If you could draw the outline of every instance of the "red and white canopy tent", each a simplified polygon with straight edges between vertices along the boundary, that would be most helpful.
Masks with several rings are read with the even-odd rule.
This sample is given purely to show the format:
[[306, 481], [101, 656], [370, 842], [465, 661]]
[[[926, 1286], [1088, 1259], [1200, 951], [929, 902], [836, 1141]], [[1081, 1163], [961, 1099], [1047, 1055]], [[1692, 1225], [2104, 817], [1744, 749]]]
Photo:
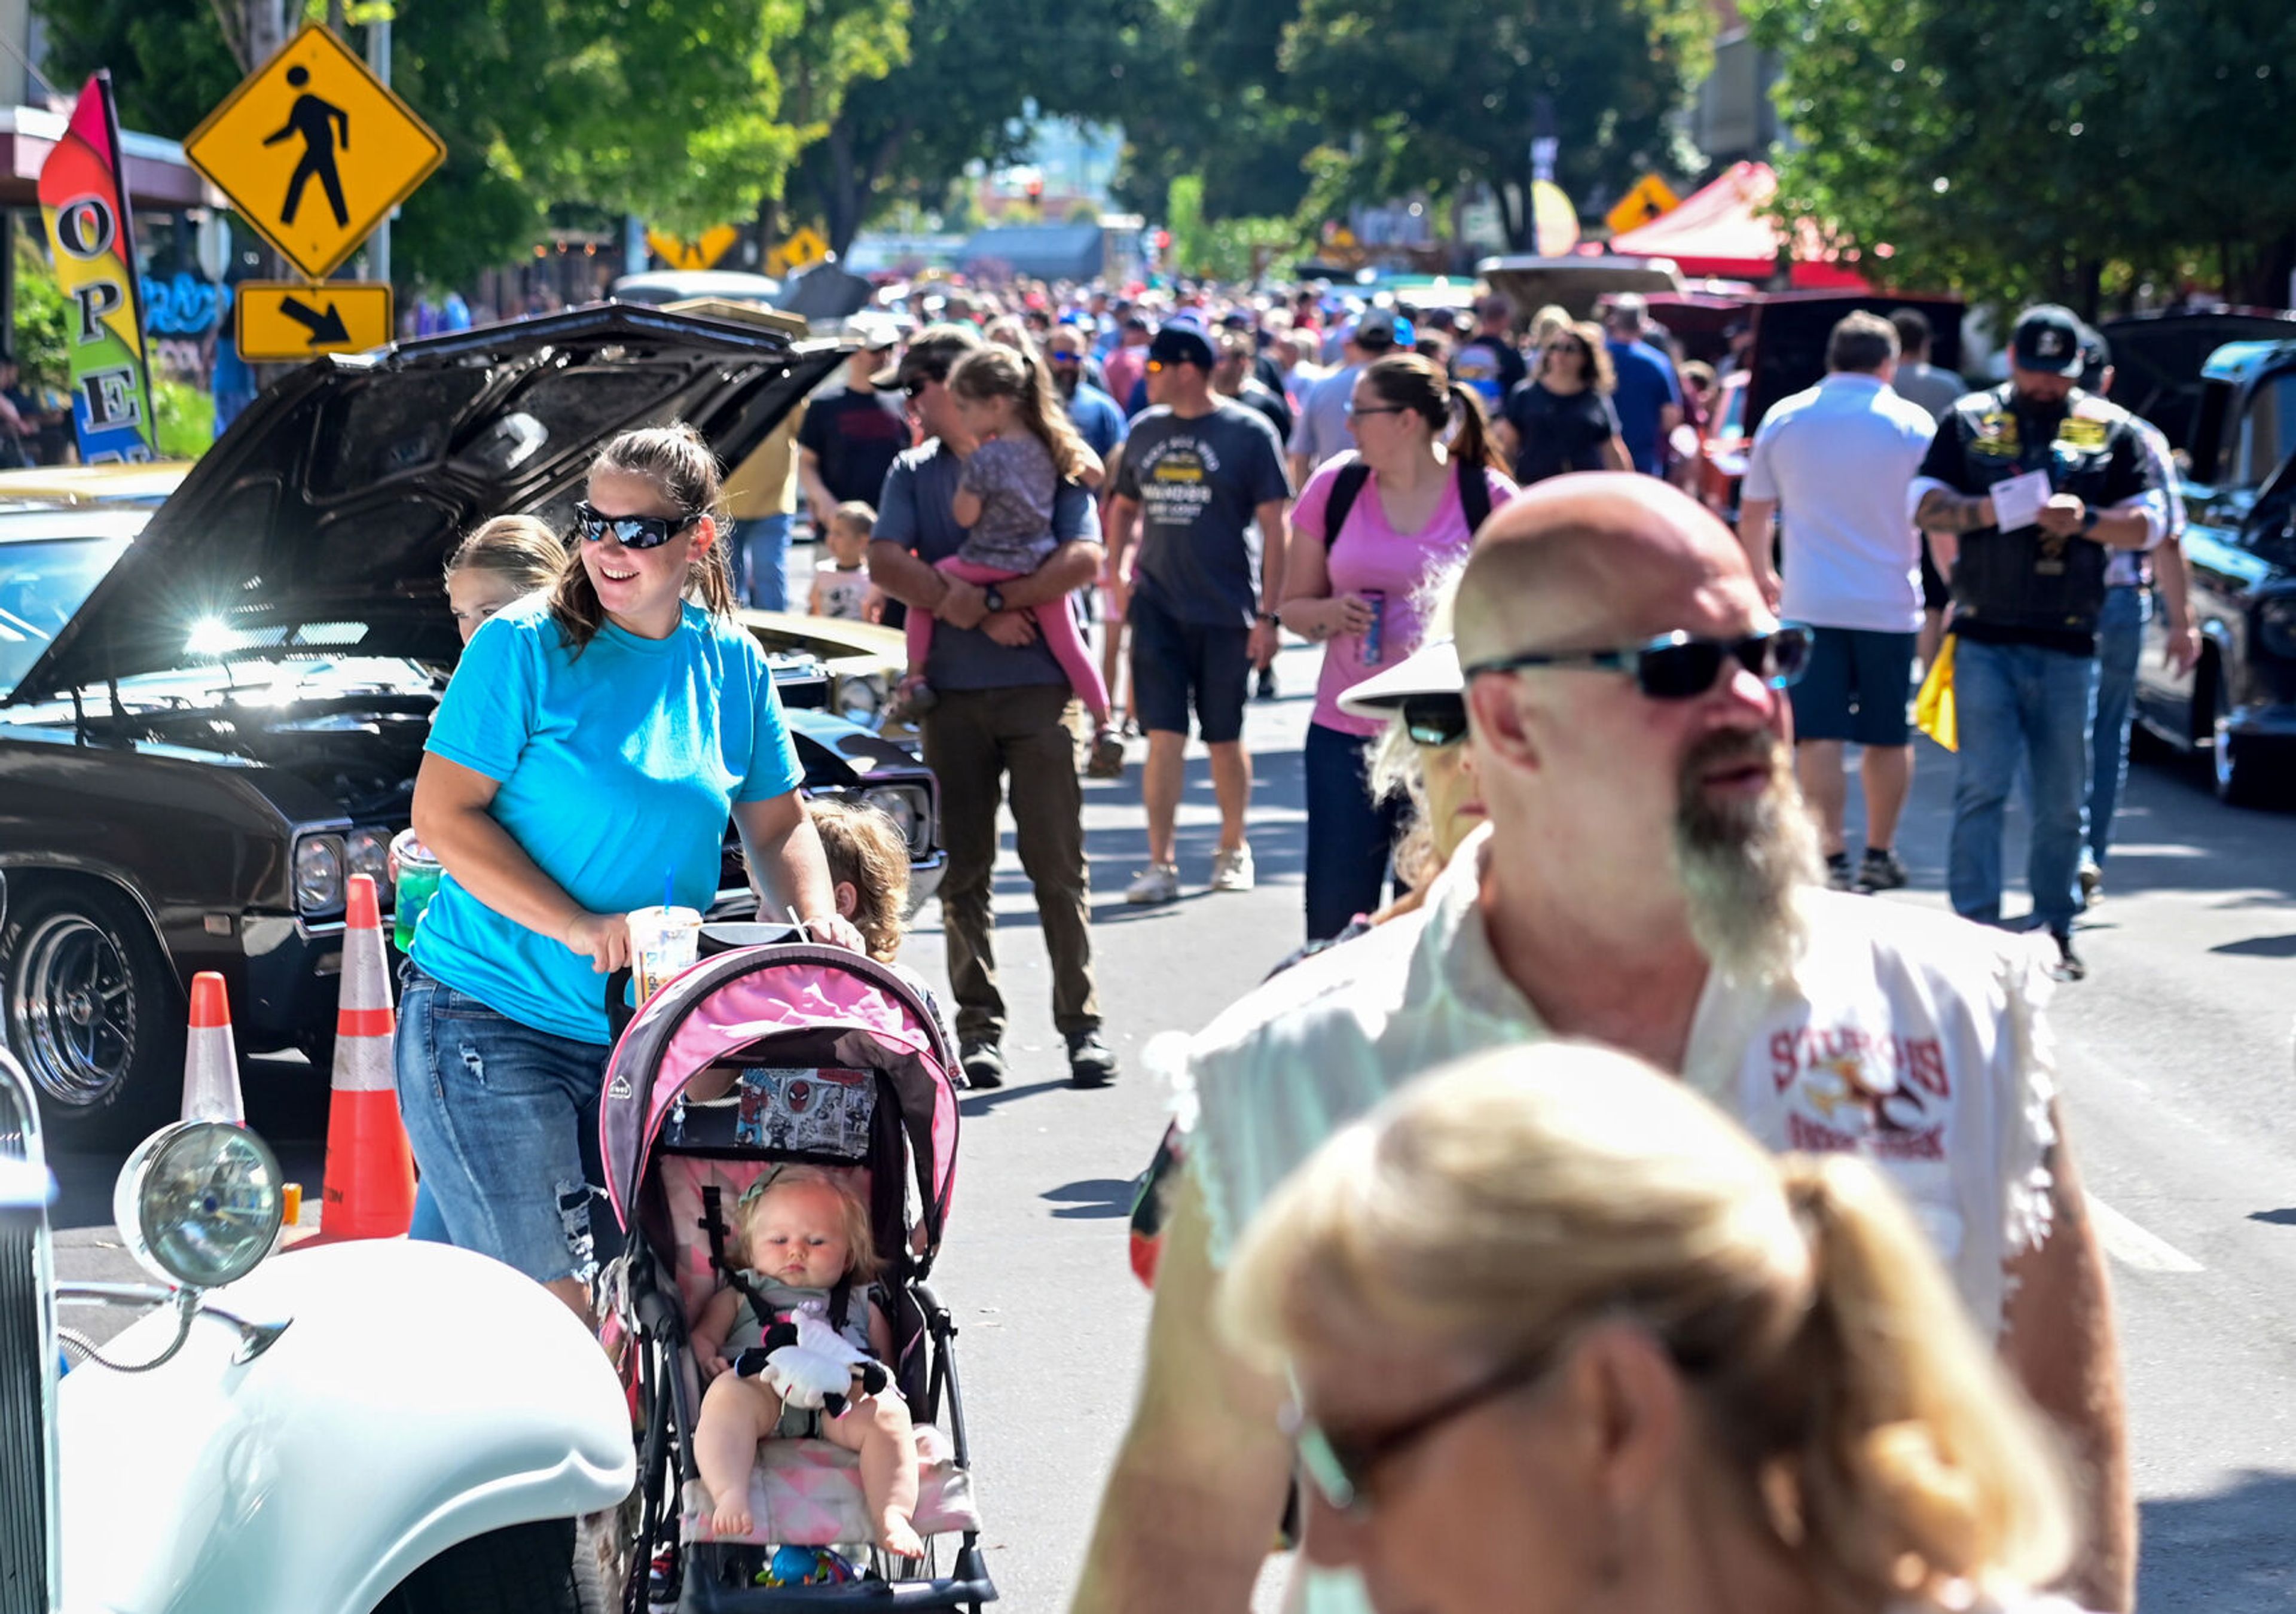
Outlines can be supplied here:
[[[1763, 211], [1776, 194], [1776, 173], [1767, 164], [1742, 160], [1659, 218], [1612, 239], [1608, 250], [1616, 255], [1671, 258], [1685, 274], [1763, 282], [1775, 274], [1783, 243], [1777, 224]], [[1797, 220], [1790, 284], [1799, 290], [1866, 290], [1866, 283], [1847, 261], [1827, 250], [1812, 222]]]

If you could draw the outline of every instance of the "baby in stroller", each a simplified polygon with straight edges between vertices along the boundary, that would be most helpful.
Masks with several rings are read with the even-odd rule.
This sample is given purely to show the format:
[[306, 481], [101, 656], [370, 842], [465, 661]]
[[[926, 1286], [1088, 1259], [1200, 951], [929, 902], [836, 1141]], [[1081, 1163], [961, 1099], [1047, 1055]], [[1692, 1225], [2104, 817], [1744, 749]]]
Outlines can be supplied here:
[[882, 1363], [893, 1357], [891, 1323], [867, 1291], [882, 1266], [873, 1242], [869, 1209], [847, 1183], [822, 1167], [792, 1164], [759, 1178], [742, 1200], [737, 1217], [747, 1266], [740, 1283], [718, 1290], [694, 1325], [691, 1338], [694, 1358], [708, 1382], [693, 1431], [695, 1462], [714, 1504], [713, 1528], [735, 1536], [750, 1531], [749, 1479], [760, 1439], [818, 1436], [858, 1454], [863, 1488], [880, 1547], [904, 1559], [922, 1558], [924, 1547], [911, 1522], [917, 1504], [917, 1454], [909, 1411], [898, 1390], [887, 1383], [876, 1393], [857, 1395], [833, 1416], [787, 1405], [760, 1373], [768, 1323], [787, 1321], [801, 1306], [816, 1306], [852, 1347]]

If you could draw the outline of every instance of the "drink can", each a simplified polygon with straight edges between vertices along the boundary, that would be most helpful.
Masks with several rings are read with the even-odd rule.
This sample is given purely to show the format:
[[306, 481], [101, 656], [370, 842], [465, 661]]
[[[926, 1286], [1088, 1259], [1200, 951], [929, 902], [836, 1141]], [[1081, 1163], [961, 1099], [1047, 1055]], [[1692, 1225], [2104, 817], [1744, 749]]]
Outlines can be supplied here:
[[438, 889], [444, 868], [436, 856], [409, 832], [394, 842], [397, 867], [394, 894], [393, 940], [402, 954], [410, 949], [421, 915]]
[[1360, 592], [1360, 596], [1371, 610], [1372, 616], [1361, 636], [1360, 663], [1366, 668], [1381, 664], [1383, 652], [1383, 619], [1384, 594], [1382, 590], [1367, 589]]

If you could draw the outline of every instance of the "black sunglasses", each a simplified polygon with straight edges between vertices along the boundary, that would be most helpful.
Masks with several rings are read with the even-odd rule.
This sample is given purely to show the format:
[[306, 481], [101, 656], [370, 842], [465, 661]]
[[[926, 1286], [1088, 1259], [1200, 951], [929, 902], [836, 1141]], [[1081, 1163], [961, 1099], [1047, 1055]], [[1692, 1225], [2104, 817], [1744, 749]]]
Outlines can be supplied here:
[[628, 549], [649, 549], [662, 546], [696, 520], [698, 512], [685, 512], [675, 517], [643, 515], [607, 516], [584, 501], [575, 505], [576, 533], [584, 542], [600, 542], [611, 531], [622, 547]]
[[1695, 636], [1678, 630], [1628, 649], [1569, 652], [1525, 652], [1475, 664], [1465, 669], [1468, 676], [1540, 668], [1595, 669], [1623, 673], [1634, 677], [1643, 695], [1658, 700], [1693, 700], [1712, 690], [1727, 660], [1733, 660], [1775, 690], [1795, 684], [1806, 669], [1813, 640], [1809, 628], [1790, 622], [1769, 631], [1726, 640]]
[[1361, 1520], [1368, 1512], [1368, 1489], [1376, 1470], [1467, 1413], [1538, 1381], [1554, 1364], [1554, 1357], [1544, 1355], [1510, 1365], [1425, 1409], [1406, 1421], [1376, 1435], [1333, 1437], [1305, 1414], [1295, 1400], [1282, 1414], [1282, 1427], [1295, 1443], [1302, 1472], [1332, 1508]]
[[1431, 694], [1406, 698], [1401, 704], [1401, 714], [1408, 736], [1415, 744], [1433, 748], [1447, 748], [1466, 738], [1468, 721], [1464, 698], [1455, 695]]

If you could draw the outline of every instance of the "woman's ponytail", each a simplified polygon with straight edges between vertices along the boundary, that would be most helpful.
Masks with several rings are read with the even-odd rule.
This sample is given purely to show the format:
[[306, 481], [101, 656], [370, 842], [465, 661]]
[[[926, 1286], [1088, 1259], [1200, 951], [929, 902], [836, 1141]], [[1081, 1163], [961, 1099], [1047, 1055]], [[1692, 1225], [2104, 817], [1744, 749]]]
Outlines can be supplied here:
[[1483, 471], [1494, 468], [1490, 437], [1480, 394], [1455, 380], [1447, 388], [1455, 429], [1447, 448], [1452, 460]]
[[1743, 1397], [1724, 1396], [1768, 1429], [1745, 1429], [1777, 1530], [1820, 1578], [1856, 1604], [1873, 1608], [1955, 1581], [2006, 1576], [2027, 1587], [2048, 1585], [2064, 1569], [2073, 1544], [2062, 1485], [2040, 1421], [2011, 1389], [1975, 1334], [1914, 1223], [1876, 1170], [1850, 1155], [1792, 1155], [1780, 1161], [1785, 1193], [1809, 1244], [1813, 1293], [1799, 1333]]

